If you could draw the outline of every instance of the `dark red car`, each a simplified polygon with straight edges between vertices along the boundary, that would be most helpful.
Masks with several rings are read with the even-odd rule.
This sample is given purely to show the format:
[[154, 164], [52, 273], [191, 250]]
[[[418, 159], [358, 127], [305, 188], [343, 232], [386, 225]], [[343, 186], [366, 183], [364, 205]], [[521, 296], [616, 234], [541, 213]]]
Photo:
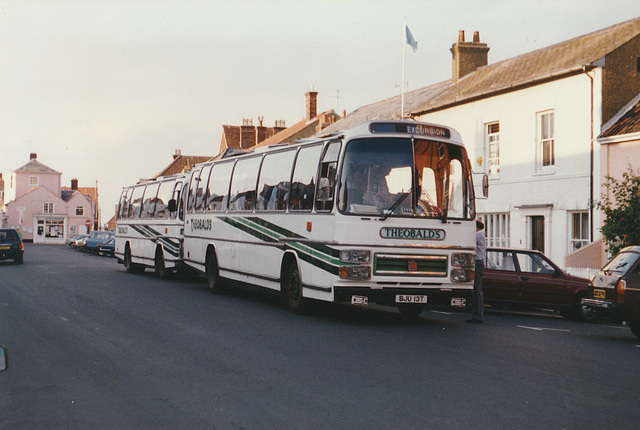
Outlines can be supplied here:
[[486, 272], [483, 278], [483, 286], [485, 303], [498, 307], [527, 308], [549, 308], [558, 310], [563, 317], [584, 320], [592, 320], [596, 318], [596, 313], [582, 304], [582, 299], [586, 297], [590, 281], [586, 279], [568, 275], [539, 251], [504, 248], [487, 248]]

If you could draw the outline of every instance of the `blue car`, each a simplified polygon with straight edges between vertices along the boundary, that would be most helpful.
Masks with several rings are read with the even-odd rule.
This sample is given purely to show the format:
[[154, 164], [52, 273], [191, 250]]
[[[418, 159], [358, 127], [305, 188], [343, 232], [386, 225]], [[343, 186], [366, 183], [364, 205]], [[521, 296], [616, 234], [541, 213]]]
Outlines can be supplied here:
[[91, 252], [98, 253], [99, 247], [101, 245], [108, 241], [112, 238], [114, 238], [114, 233], [109, 231], [92, 231], [86, 239], [86, 242], [82, 250]]
[[98, 251], [99, 255], [104, 256], [114, 256], [115, 244], [115, 237], [113, 237], [106, 242], [100, 245], [98, 245]]

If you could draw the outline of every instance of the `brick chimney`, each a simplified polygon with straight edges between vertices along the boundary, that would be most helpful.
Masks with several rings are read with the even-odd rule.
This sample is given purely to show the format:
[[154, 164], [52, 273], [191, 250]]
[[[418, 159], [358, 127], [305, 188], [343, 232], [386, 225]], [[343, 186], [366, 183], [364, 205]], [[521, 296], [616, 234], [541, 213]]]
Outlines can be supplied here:
[[181, 156], [181, 150], [179, 149], [175, 149], [175, 151], [173, 155], [173, 159], [175, 160]]
[[317, 116], [317, 92], [311, 90], [305, 94], [306, 98], [306, 119], [311, 120]]
[[72, 179], [71, 182], [71, 190], [78, 190], [78, 179]]
[[37, 153], [30, 153], [30, 160], [32, 160], [37, 159]]
[[465, 42], [464, 30], [460, 30], [458, 40], [451, 48], [453, 58], [452, 73], [452, 82], [456, 83], [459, 79], [480, 67], [488, 64], [488, 52], [490, 48], [484, 43], [480, 43], [479, 32], [475, 30], [473, 37], [473, 42]]

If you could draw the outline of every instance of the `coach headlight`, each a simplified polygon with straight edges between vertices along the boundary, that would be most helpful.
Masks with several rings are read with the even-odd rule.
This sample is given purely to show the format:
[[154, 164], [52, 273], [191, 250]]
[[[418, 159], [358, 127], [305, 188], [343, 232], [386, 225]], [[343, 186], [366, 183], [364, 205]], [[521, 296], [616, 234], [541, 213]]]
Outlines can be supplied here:
[[468, 253], [453, 253], [451, 257], [451, 265], [455, 267], [470, 267], [474, 266], [475, 262], [475, 255]]
[[368, 250], [341, 250], [340, 253], [340, 262], [361, 263], [369, 263], [371, 260], [371, 252]]
[[368, 266], [341, 266], [339, 270], [340, 278], [345, 279], [368, 280], [371, 276], [371, 268]]
[[469, 282], [474, 280], [475, 271], [470, 269], [456, 268], [451, 270], [451, 282]]

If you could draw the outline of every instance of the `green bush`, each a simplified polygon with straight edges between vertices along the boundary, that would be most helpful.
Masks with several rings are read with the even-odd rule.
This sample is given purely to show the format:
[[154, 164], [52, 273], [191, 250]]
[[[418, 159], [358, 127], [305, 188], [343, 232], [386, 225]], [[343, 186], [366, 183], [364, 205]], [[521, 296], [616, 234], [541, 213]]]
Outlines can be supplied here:
[[605, 216], [601, 230], [608, 252], [613, 255], [623, 248], [630, 245], [640, 245], [640, 170], [634, 171], [630, 165], [628, 170], [623, 174], [622, 179], [616, 179], [608, 176], [604, 185], [612, 196], [602, 194], [602, 200], [595, 205], [602, 210]]

